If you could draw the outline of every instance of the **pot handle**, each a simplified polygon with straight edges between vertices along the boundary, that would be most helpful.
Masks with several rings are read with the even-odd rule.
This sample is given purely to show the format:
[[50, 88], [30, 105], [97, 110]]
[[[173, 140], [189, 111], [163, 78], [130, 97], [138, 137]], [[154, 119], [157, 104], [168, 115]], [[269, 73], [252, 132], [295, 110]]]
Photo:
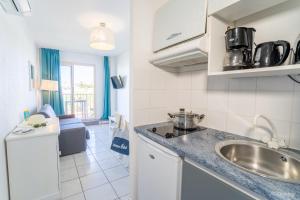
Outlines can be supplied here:
[[202, 114], [197, 116], [198, 122], [199, 123], [205, 116], [206, 115]]
[[169, 117], [171, 118], [175, 118], [175, 115], [171, 114], [172, 113], [168, 113]]

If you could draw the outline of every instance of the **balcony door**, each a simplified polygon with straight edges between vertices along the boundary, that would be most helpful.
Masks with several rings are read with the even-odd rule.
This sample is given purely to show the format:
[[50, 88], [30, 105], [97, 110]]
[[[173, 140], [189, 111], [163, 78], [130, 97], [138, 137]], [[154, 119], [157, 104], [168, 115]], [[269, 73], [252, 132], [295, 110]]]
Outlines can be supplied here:
[[61, 75], [62, 91], [64, 103], [65, 111], [66, 114], [75, 114], [76, 117], [83, 119], [94, 119], [96, 115], [95, 114], [95, 70], [94, 66], [90, 65], [65, 64], [61, 66]]

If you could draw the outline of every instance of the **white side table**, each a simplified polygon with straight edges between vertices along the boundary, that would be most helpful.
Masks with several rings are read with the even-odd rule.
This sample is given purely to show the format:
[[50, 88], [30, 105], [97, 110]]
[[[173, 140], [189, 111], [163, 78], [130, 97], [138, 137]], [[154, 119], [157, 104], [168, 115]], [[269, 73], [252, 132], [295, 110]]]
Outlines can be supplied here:
[[38, 128], [25, 135], [17, 135], [11, 132], [6, 138], [7, 157], [9, 181], [10, 195], [10, 200], [48, 200], [59, 199], [60, 195], [59, 159], [59, 153], [58, 136], [60, 132], [59, 121], [57, 118], [47, 119], [48, 124], [46, 127]]

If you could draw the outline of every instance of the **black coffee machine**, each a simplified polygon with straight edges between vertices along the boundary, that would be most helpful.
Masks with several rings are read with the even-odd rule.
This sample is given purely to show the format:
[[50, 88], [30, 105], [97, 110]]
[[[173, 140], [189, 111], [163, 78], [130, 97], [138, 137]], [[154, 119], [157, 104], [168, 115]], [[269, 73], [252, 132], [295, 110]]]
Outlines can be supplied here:
[[252, 59], [253, 52], [253, 48], [254, 34], [256, 30], [254, 28], [240, 27], [235, 27], [237, 28], [232, 28], [227, 30], [225, 34], [226, 54], [224, 60], [224, 71], [234, 70], [241, 69], [245, 69], [252, 68], [253, 64]]

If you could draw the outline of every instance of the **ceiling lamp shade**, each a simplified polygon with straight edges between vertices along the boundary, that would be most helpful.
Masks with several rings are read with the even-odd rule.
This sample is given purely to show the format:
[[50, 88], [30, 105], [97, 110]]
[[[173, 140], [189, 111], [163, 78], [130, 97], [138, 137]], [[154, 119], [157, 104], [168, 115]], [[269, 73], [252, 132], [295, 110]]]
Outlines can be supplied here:
[[102, 50], [106, 51], [114, 49], [115, 47], [114, 35], [112, 31], [108, 28], [107, 28], [105, 23], [100, 23], [100, 26], [94, 29], [91, 34], [90, 39], [90, 47], [94, 48], [95, 49]]

